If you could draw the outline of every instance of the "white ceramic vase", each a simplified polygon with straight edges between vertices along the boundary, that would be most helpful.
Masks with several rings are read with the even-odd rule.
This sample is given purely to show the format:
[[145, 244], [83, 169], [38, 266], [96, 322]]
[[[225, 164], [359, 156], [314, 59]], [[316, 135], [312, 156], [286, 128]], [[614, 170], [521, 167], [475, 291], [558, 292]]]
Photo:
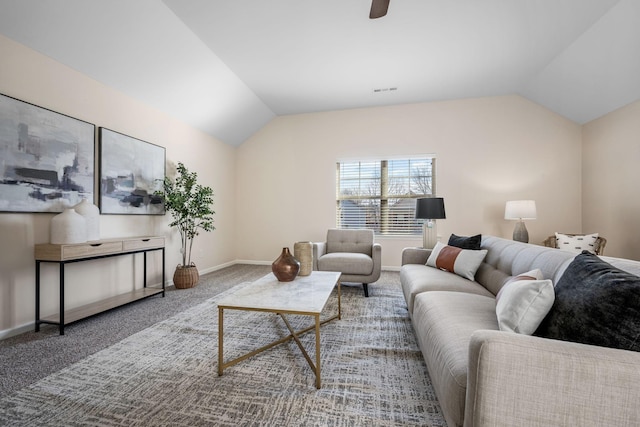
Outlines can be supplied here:
[[92, 203], [90, 203], [87, 199], [83, 199], [80, 203], [74, 206], [73, 209], [79, 214], [84, 217], [86, 222], [87, 232], [87, 240], [91, 241], [100, 240], [100, 215], [99, 208]]
[[50, 224], [50, 239], [52, 244], [62, 244], [83, 243], [87, 241], [87, 227], [85, 218], [79, 214], [72, 208], [68, 208], [61, 213], [52, 218]]

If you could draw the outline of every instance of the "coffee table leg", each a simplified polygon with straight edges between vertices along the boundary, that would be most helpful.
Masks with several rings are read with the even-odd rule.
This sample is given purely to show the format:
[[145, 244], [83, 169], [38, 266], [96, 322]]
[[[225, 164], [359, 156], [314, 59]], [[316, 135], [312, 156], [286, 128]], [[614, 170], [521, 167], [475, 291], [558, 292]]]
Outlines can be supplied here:
[[218, 329], [219, 329], [218, 333], [219, 337], [218, 350], [218, 375], [222, 377], [223, 371], [223, 309], [218, 306], [218, 317], [219, 325]]
[[320, 350], [320, 314], [315, 315], [315, 325], [316, 347], [316, 388], [319, 389], [321, 388], [321, 371]]
[[340, 281], [338, 281], [338, 320], [341, 320], [341, 290]]

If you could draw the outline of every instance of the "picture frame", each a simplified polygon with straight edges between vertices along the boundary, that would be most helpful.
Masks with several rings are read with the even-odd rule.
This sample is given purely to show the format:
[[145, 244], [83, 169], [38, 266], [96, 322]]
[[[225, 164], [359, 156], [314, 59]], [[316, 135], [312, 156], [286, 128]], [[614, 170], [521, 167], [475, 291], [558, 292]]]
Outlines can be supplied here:
[[58, 213], [81, 202], [85, 198], [94, 203], [95, 172], [95, 125], [52, 110], [5, 95], [0, 93], [0, 212], [31, 213]]
[[99, 187], [99, 206], [102, 214], [149, 215], [165, 215], [165, 209], [162, 197], [154, 195], [155, 191], [162, 191], [165, 174], [165, 148], [118, 132], [100, 126], [99, 131], [100, 174]]

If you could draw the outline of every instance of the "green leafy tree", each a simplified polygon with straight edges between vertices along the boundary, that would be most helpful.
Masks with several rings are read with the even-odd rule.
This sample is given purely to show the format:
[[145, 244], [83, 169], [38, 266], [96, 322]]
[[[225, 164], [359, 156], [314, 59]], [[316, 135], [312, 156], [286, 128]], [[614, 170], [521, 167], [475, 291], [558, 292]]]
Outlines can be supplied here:
[[191, 265], [191, 252], [194, 238], [199, 235], [200, 229], [207, 232], [215, 230], [213, 216], [214, 212], [211, 207], [213, 203], [213, 192], [211, 188], [203, 186], [197, 183], [197, 173], [188, 170], [180, 161], [177, 166], [177, 174], [175, 181], [166, 176], [163, 182], [163, 190], [155, 193], [163, 197], [166, 209], [172, 215], [173, 219], [169, 226], [178, 228], [181, 238], [182, 267]]

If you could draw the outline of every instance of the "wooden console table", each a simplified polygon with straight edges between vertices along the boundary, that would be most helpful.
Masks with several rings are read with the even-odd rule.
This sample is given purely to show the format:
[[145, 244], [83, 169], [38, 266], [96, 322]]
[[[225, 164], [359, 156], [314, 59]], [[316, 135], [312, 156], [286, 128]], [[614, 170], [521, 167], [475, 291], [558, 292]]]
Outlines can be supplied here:
[[[34, 246], [36, 291], [35, 300], [35, 331], [39, 332], [41, 323], [59, 325], [60, 335], [64, 335], [64, 326], [74, 322], [117, 307], [123, 305], [159, 294], [165, 295], [165, 244], [164, 237], [149, 236], [102, 240], [76, 244], [38, 244]], [[142, 288], [69, 310], [65, 311], [64, 287], [65, 281], [64, 273], [66, 264], [117, 256], [128, 255], [138, 253], [144, 253], [143, 275], [144, 281]], [[40, 266], [41, 262], [55, 263], [59, 264], [59, 299], [60, 313], [40, 319]], [[147, 252], [162, 250], [162, 287], [147, 287]]]

